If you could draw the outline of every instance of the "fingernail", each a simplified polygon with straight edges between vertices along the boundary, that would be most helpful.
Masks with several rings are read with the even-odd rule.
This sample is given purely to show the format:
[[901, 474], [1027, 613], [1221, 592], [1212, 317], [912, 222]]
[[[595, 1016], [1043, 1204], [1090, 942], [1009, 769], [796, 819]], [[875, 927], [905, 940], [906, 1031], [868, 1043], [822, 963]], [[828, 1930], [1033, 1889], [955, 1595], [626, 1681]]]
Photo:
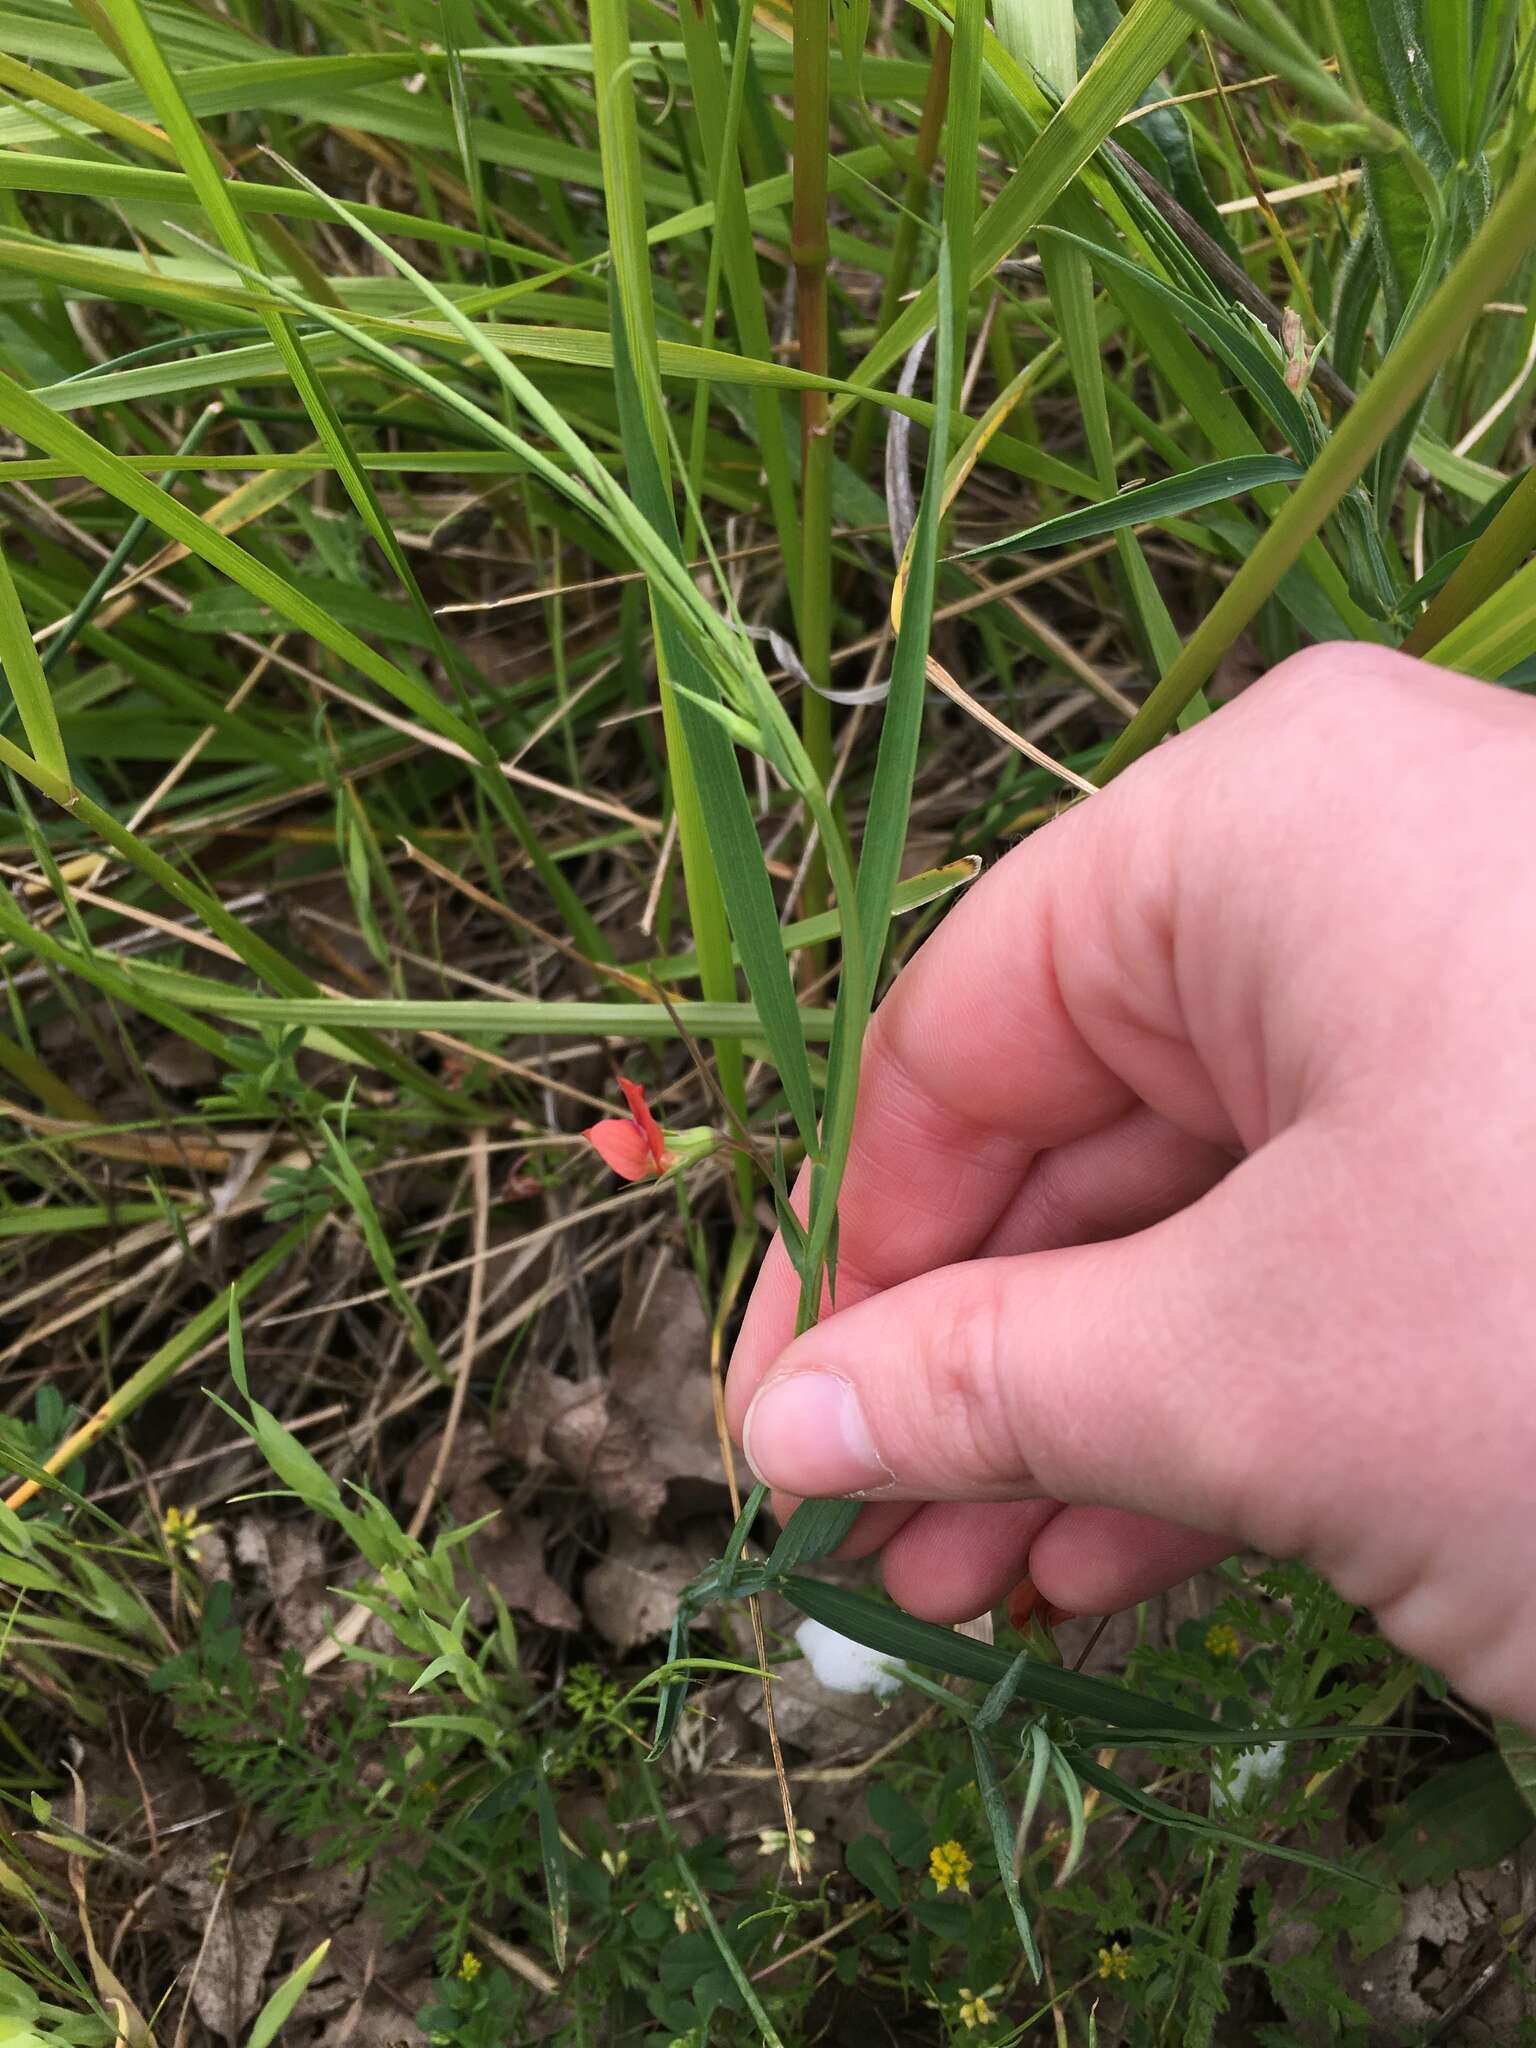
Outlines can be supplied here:
[[766, 1382], [751, 1402], [743, 1429], [743, 1449], [753, 1471], [763, 1482], [807, 1497], [835, 1497], [883, 1489], [895, 1478], [878, 1453], [855, 1388], [848, 1380], [831, 1373], [804, 1371]]

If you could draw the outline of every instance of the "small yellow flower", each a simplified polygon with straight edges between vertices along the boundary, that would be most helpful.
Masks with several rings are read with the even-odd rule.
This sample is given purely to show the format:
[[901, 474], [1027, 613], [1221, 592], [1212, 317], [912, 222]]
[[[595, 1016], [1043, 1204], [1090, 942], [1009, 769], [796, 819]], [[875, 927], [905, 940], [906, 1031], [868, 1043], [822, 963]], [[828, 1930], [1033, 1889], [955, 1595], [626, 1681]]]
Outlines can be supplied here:
[[953, 1839], [932, 1848], [930, 1855], [930, 1874], [940, 1894], [953, 1885], [957, 1891], [969, 1892], [969, 1874], [972, 1867], [971, 1860], [961, 1844]]
[[1105, 1980], [1113, 1978], [1123, 1980], [1129, 1976], [1132, 1964], [1132, 1952], [1117, 1941], [1108, 1948], [1099, 1948], [1097, 1976]]
[[458, 1977], [464, 1982], [471, 1982], [479, 1976], [483, 1967], [480, 1958], [472, 1951], [466, 1950], [461, 1958], [457, 1972]]
[[967, 1987], [960, 1987], [959, 2017], [967, 2030], [990, 2024], [997, 2017], [989, 2004], [985, 1993], [974, 1993]]
[[166, 1509], [162, 1522], [162, 1533], [168, 1548], [196, 1562], [200, 1555], [197, 1545], [197, 1538], [200, 1533], [199, 1512], [195, 1506], [185, 1510], [173, 1505]]
[[1241, 1643], [1236, 1629], [1229, 1623], [1213, 1623], [1206, 1633], [1203, 1643], [1207, 1653], [1214, 1657], [1238, 1658], [1241, 1652]]

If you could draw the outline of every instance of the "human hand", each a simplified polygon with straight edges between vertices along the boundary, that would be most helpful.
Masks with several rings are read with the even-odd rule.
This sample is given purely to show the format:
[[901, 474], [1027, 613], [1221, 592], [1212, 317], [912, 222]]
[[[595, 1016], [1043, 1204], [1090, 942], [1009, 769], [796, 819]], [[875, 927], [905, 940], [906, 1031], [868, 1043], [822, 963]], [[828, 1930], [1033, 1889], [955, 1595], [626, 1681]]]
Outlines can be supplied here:
[[1043, 1598], [1074, 1611], [1105, 1612], [1160, 1591], [1239, 1545], [1312, 1562], [1403, 1648], [1494, 1709], [1536, 1723], [1536, 704], [1377, 648], [1325, 646], [1297, 658], [1010, 854], [978, 883], [901, 975], [872, 1023], [841, 1213], [837, 1312], [792, 1342], [797, 1285], [781, 1243], [764, 1262], [731, 1367], [727, 1414], [754, 1470], [779, 1493], [870, 1498], [844, 1554], [882, 1553], [887, 1589], [915, 1614], [953, 1621], [987, 1610], [1027, 1572]]

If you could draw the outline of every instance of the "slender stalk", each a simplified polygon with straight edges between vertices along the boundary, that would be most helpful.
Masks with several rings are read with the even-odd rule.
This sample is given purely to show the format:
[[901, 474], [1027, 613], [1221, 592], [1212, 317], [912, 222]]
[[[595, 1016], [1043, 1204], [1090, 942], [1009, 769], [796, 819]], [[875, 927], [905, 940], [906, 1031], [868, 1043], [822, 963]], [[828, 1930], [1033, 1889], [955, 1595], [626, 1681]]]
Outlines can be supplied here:
[[[752, 237], [739, 154], [742, 108], [750, 59], [751, 9], [742, 10], [729, 81], [725, 72], [712, 9], [685, 3], [679, 10], [679, 20], [716, 212], [711, 254], [723, 273], [742, 354], [766, 363], [774, 360], [765, 295]], [[779, 394], [766, 387], [755, 387], [748, 393], [772, 516], [784, 562], [792, 615], [799, 630], [801, 559], [799, 520]]]
[[1481, 311], [1536, 241], [1536, 155], [1525, 156], [1478, 234], [1400, 339], [1383, 365], [1134, 719], [1109, 749], [1093, 778], [1102, 786], [1152, 747], [1166, 733], [1362, 473], [1379, 448], [1427, 388]]
[[[893, 321], [910, 286], [924, 215], [926, 199], [943, 132], [949, 89], [953, 38], [940, 22], [929, 19], [932, 55], [922, 113], [902, 194], [888, 272], [876, 316], [873, 340], [878, 342]], [[863, 475], [882, 418], [877, 407], [861, 407], [851, 442], [850, 464], [857, 474]]]
[[[663, 478], [670, 474], [670, 450], [658, 362], [657, 338], [645, 230], [642, 169], [632, 80], [628, 0], [593, 0], [589, 15], [610, 236], [621, 312], [648, 432]], [[658, 636], [657, 657], [664, 735], [683, 871], [704, 997], [711, 1002], [730, 1002], [737, 992], [729, 923], [709, 841], [695, 773]], [[723, 1038], [713, 1043], [723, 1093], [734, 1112], [746, 1121], [745, 1059], [739, 1042]], [[738, 1160], [737, 1187], [742, 1200], [749, 1204], [752, 1181], [750, 1161]], [[657, 599], [651, 594], [653, 625]]]
[[[792, 258], [795, 280], [800, 369], [823, 378], [829, 374], [827, 290], [828, 243], [829, 63], [829, 16], [827, 0], [796, 0], [794, 15], [793, 86], [794, 90]], [[806, 390], [801, 393], [801, 659], [813, 683], [826, 687], [831, 681], [831, 443], [826, 392]], [[833, 770], [831, 706], [814, 688], [802, 691], [801, 737], [813, 771], [824, 788]], [[824, 849], [811, 860], [801, 903], [806, 915], [817, 915], [827, 904], [827, 869]]]
[[[1094, 304], [1093, 278], [1087, 255], [1077, 247], [1049, 241], [1041, 252], [1047, 291], [1074, 382], [1095, 474], [1106, 494], [1113, 497], [1119, 486]], [[1032, 0], [1022, 7], [1013, 0], [1002, 0], [996, 11], [998, 39], [1012, 56], [1038, 73], [1064, 103], [1078, 83], [1075, 19], [1071, 0]], [[1135, 535], [1124, 528], [1115, 535], [1126, 605], [1137, 629], [1151, 673], [1159, 676], [1178, 655], [1178, 637]]]
[[[72, 1431], [52, 1452], [40, 1468], [44, 1474], [57, 1476], [110, 1430], [125, 1420], [149, 1399], [227, 1323], [231, 1296], [237, 1302], [253, 1291], [302, 1243], [311, 1226], [303, 1221], [280, 1236], [247, 1267], [229, 1290], [220, 1290], [120, 1385], [85, 1422]], [[45, 1481], [36, 1477], [24, 1479], [3, 1501], [4, 1508], [14, 1514], [38, 1494]]]
[[[52, 672], [95, 613], [106, 592], [114, 587], [122, 568], [132, 554], [150, 523], [142, 512], [131, 519], [65, 623], [42, 653], [41, 664], [44, 675]], [[217, 401], [200, 412], [175, 452], [182, 457], [193, 455], [221, 409]], [[158, 489], [168, 490], [175, 477], [170, 470], [158, 477]]]

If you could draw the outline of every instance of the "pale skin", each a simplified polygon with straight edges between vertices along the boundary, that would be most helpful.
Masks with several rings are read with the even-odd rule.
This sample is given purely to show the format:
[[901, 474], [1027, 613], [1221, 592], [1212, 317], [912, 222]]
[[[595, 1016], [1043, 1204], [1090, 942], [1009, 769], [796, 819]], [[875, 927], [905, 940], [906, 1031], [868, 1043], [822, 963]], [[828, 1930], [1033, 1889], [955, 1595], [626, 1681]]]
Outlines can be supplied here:
[[837, 1311], [795, 1340], [796, 1283], [781, 1244], [764, 1262], [730, 1371], [729, 1420], [781, 1513], [802, 1494], [868, 1497], [849, 1554], [880, 1553], [888, 1591], [915, 1614], [951, 1622], [988, 1610], [1027, 1573], [1044, 1599], [1075, 1612], [1105, 1613], [1161, 1591], [1239, 1547], [1310, 1561], [1400, 1645], [1487, 1707], [1536, 1726], [1536, 703], [1380, 650], [1336, 645], [1299, 656], [1012, 852], [979, 881], [894, 983], [869, 1037], [842, 1213]]

